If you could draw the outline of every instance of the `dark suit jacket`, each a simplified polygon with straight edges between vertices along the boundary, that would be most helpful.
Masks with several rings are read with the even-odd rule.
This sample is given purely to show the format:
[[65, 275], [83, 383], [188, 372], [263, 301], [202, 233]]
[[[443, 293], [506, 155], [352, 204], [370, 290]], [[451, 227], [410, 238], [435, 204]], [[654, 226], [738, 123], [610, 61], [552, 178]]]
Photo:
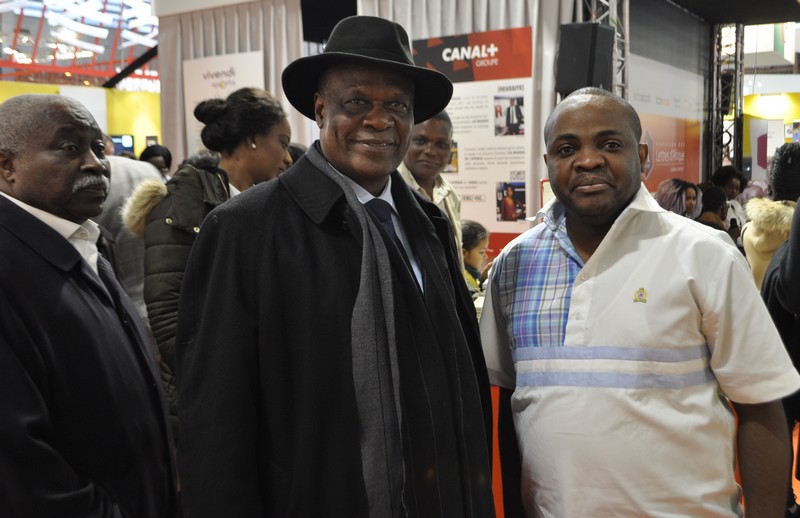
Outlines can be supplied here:
[[514, 109], [515, 111], [516, 120], [513, 124], [518, 126], [524, 122], [523, 117], [523, 113], [521, 108], [519, 105], [517, 105], [506, 107], [506, 125], [509, 126], [512, 124], [511, 119], [511, 110]]
[[[192, 517], [345, 516], [350, 518], [368, 516], [361, 461], [359, 418], [353, 384], [350, 322], [361, 270], [361, 229], [355, 214], [348, 206], [341, 188], [304, 158], [276, 180], [257, 185], [218, 207], [207, 217], [190, 256], [179, 305], [178, 356], [179, 413], [182, 435], [178, 450], [184, 512]], [[431, 275], [440, 275], [439, 283], [448, 283], [455, 299], [477, 378], [487, 419], [490, 415], [488, 380], [476, 326], [474, 308], [461, 275], [448, 220], [436, 206], [423, 201], [415, 208], [421, 219], [430, 219], [431, 233], [411, 239], [448, 244]], [[448, 322], [437, 321], [439, 333], [457, 332]], [[392, 187], [409, 189], [397, 173]], [[488, 484], [483, 494], [492, 502]]]
[[102, 256], [98, 277], [69, 242], [41, 221], [0, 195], [0, 437], [0, 515], [19, 517], [174, 517], [176, 506], [174, 470], [160, 386], [136, 313]]

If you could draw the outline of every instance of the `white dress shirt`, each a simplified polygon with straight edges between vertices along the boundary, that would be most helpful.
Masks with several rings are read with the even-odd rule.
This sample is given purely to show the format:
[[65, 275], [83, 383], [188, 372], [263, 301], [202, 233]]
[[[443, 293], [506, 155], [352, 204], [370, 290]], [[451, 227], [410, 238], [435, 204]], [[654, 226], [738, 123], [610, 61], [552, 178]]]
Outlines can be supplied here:
[[96, 243], [100, 236], [100, 231], [97, 224], [88, 219], [81, 224], [72, 222], [27, 204], [0, 191], [0, 194], [50, 227], [66, 239], [80, 254], [96, 274], [98, 272], [97, 268], [98, 252]]
[[[424, 290], [421, 270], [405, 232], [402, 222], [399, 217], [391, 192], [392, 179], [390, 177], [383, 191], [377, 198], [385, 201], [392, 207], [392, 220], [396, 232], [400, 241], [403, 246], [408, 257], [415, 277], [420, 288]], [[376, 197], [345, 175], [341, 175], [351, 187], [361, 203], [365, 204]]]

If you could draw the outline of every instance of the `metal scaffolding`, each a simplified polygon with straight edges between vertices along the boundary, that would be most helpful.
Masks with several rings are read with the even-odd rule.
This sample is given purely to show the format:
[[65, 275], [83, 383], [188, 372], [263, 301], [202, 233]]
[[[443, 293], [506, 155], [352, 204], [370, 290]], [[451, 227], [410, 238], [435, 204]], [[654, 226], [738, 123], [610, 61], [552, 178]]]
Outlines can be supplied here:
[[614, 60], [614, 70], [613, 91], [624, 98], [628, 99], [628, 58], [630, 54], [629, 21], [629, 0], [580, 0], [576, 0], [576, 22], [588, 21], [607, 24], [615, 29]]
[[706, 145], [708, 150], [705, 154], [706, 160], [706, 171], [709, 175], [723, 164], [726, 159], [739, 170], [743, 170], [743, 97], [742, 93], [743, 81], [743, 72], [744, 24], [732, 24], [730, 25], [718, 25], [714, 26], [713, 75], [708, 94], [707, 117], [708, 127]]

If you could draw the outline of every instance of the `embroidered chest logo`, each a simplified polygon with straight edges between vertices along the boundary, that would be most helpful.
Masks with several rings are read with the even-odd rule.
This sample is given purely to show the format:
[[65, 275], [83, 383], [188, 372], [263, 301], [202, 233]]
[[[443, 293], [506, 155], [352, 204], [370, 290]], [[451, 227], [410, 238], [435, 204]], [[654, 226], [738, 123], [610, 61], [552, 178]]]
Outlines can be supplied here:
[[633, 300], [634, 303], [639, 302], [646, 303], [647, 301], [648, 294], [647, 290], [643, 288], [639, 288], [639, 289], [635, 291], [634, 295]]

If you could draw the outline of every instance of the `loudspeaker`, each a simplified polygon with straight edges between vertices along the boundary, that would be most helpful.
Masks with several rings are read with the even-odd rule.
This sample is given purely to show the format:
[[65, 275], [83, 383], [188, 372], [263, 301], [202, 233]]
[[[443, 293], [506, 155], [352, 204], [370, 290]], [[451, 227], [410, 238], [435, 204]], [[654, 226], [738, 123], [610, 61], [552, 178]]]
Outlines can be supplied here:
[[560, 29], [556, 76], [556, 90], [563, 98], [578, 89], [589, 86], [593, 86], [611, 90], [614, 76], [613, 64], [614, 40], [615, 33], [614, 28], [608, 25], [589, 22], [579, 23], [561, 24]]

